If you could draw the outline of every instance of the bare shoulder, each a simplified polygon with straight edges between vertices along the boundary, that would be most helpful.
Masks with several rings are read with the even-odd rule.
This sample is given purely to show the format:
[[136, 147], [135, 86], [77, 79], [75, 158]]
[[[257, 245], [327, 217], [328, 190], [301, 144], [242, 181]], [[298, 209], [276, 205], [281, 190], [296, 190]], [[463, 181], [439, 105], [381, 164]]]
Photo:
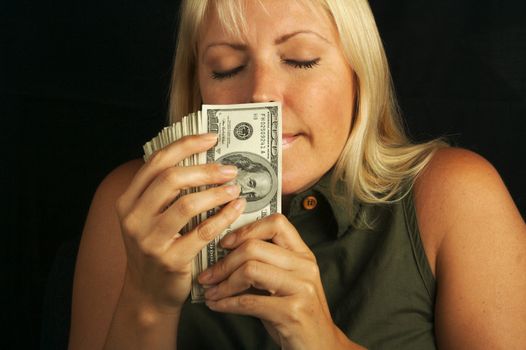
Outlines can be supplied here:
[[91, 204], [84, 227], [76, 262], [72, 301], [72, 310], [70, 332], [70, 348], [81, 349], [91, 349], [102, 348], [105, 336], [110, 324], [114, 308], [117, 302], [124, 277], [126, 258], [124, 246], [121, 235], [119, 221], [115, 207], [116, 200], [128, 187], [138, 170], [144, 163], [140, 160], [133, 160], [118, 167], [108, 174], [98, 187]]
[[116, 168], [107, 175], [99, 185], [92, 200], [83, 231], [83, 241], [87, 240], [92, 236], [106, 235], [113, 234], [118, 229], [118, 225], [115, 206], [117, 199], [128, 187], [137, 172], [144, 163], [138, 159], [124, 163]]
[[514, 225], [516, 231], [525, 230], [523, 220], [497, 170], [483, 157], [473, 152], [458, 148], [446, 148], [437, 151], [428, 165], [416, 181], [414, 194], [416, 211], [423, 242], [430, 259], [433, 260], [446, 234], [454, 230], [467, 232], [462, 228], [483, 226], [489, 223], [498, 223], [502, 228], [504, 224]]
[[[117, 167], [107, 175], [99, 185], [92, 200], [85, 225], [84, 229], [83, 236], [91, 235], [91, 231], [101, 234], [113, 232], [114, 230], [117, 218], [116, 216], [115, 205], [118, 198], [128, 187], [137, 172], [144, 163], [139, 158], [125, 163]], [[99, 229], [102, 227], [108, 227], [113, 229]]]
[[116, 168], [106, 176], [99, 186], [97, 192], [99, 194], [103, 197], [105, 197], [117, 194], [118, 195], [124, 191], [130, 183], [137, 172], [141, 167], [145, 163], [140, 159], [135, 159], [125, 163], [121, 165]]
[[524, 295], [526, 282], [526, 226], [507, 189], [495, 168], [486, 160], [475, 153], [463, 149], [449, 148], [438, 151], [415, 183], [415, 206], [423, 243], [437, 280], [436, 332], [438, 344], [446, 348], [526, 348], [526, 337], [522, 331], [526, 326], [526, 299]]
[[415, 184], [415, 198], [419, 205], [427, 206], [446, 201], [448, 205], [455, 204], [454, 199], [463, 198], [463, 201], [455, 202], [459, 205], [474, 204], [479, 205], [483, 204], [478, 200], [487, 199], [504, 199], [510, 197], [496, 169], [483, 157], [473, 152], [458, 148], [445, 148], [437, 151]]

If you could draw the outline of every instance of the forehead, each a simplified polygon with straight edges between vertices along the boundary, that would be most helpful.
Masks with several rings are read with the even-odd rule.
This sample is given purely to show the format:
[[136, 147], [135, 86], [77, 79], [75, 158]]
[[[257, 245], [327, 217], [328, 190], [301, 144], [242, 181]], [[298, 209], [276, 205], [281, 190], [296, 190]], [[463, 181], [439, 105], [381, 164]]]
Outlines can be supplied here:
[[255, 38], [255, 34], [274, 34], [278, 35], [297, 30], [313, 30], [319, 32], [327, 37], [335, 35], [335, 28], [331, 19], [319, 0], [230, 0], [226, 1], [210, 1], [207, 7], [206, 14], [201, 23], [199, 39], [200, 42], [226, 38], [238, 41], [248, 41]]

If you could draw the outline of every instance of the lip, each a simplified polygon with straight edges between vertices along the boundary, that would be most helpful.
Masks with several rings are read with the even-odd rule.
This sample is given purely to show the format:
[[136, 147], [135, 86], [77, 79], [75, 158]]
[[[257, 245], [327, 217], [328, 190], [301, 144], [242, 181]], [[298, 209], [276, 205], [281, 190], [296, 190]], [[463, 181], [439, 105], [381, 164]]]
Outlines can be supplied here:
[[289, 146], [301, 135], [297, 134], [282, 134], [282, 147], [284, 148]]

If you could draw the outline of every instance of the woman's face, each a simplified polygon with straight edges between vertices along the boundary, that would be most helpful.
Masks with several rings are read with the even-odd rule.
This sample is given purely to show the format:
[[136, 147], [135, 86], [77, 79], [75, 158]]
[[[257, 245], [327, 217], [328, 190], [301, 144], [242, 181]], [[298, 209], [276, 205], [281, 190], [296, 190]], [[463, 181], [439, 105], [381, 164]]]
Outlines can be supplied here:
[[282, 188], [283, 194], [295, 193], [310, 187], [334, 165], [340, 155], [349, 133], [353, 108], [352, 70], [347, 63], [340, 47], [338, 35], [332, 22], [321, 7], [315, 12], [295, 1], [271, 0], [264, 2], [265, 9], [255, 1], [246, 1], [246, 21], [248, 28], [246, 39], [241, 40], [226, 34], [214, 13], [203, 26], [203, 33], [198, 44], [198, 72], [200, 91], [204, 104], [227, 104], [278, 101], [283, 105], [283, 161]]

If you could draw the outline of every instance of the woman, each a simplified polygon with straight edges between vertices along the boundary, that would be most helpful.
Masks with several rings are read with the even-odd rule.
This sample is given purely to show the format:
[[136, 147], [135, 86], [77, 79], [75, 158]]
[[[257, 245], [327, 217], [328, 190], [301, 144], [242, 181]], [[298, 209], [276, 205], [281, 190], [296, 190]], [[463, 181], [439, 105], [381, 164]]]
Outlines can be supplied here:
[[[439, 140], [416, 146], [405, 138], [398, 121], [385, 56], [369, 7], [363, 0], [289, 1], [202, 1], [184, 1], [173, 79], [170, 114], [172, 121], [200, 107], [201, 103], [219, 104], [280, 101], [283, 107], [283, 215], [273, 215], [230, 234], [221, 243], [232, 251], [225, 259], [199, 276], [200, 283], [214, 286], [206, 291], [206, 305], [186, 303], [191, 284], [191, 260], [203, 246], [237, 218], [246, 203], [235, 186], [217, 187], [174, 200], [182, 187], [227, 183], [237, 175], [235, 167], [213, 165], [174, 167], [182, 158], [213, 147], [215, 135], [188, 137], [159, 152], [147, 164], [135, 160], [116, 169], [102, 182], [93, 201], [82, 238], [75, 275], [70, 348], [79, 349], [267, 348], [315, 349], [404, 348], [524, 348], [526, 344], [526, 228], [498, 174], [488, 162], [470, 151], [448, 148]], [[192, 216], [225, 203], [220, 213], [182, 237], [178, 232]]]

